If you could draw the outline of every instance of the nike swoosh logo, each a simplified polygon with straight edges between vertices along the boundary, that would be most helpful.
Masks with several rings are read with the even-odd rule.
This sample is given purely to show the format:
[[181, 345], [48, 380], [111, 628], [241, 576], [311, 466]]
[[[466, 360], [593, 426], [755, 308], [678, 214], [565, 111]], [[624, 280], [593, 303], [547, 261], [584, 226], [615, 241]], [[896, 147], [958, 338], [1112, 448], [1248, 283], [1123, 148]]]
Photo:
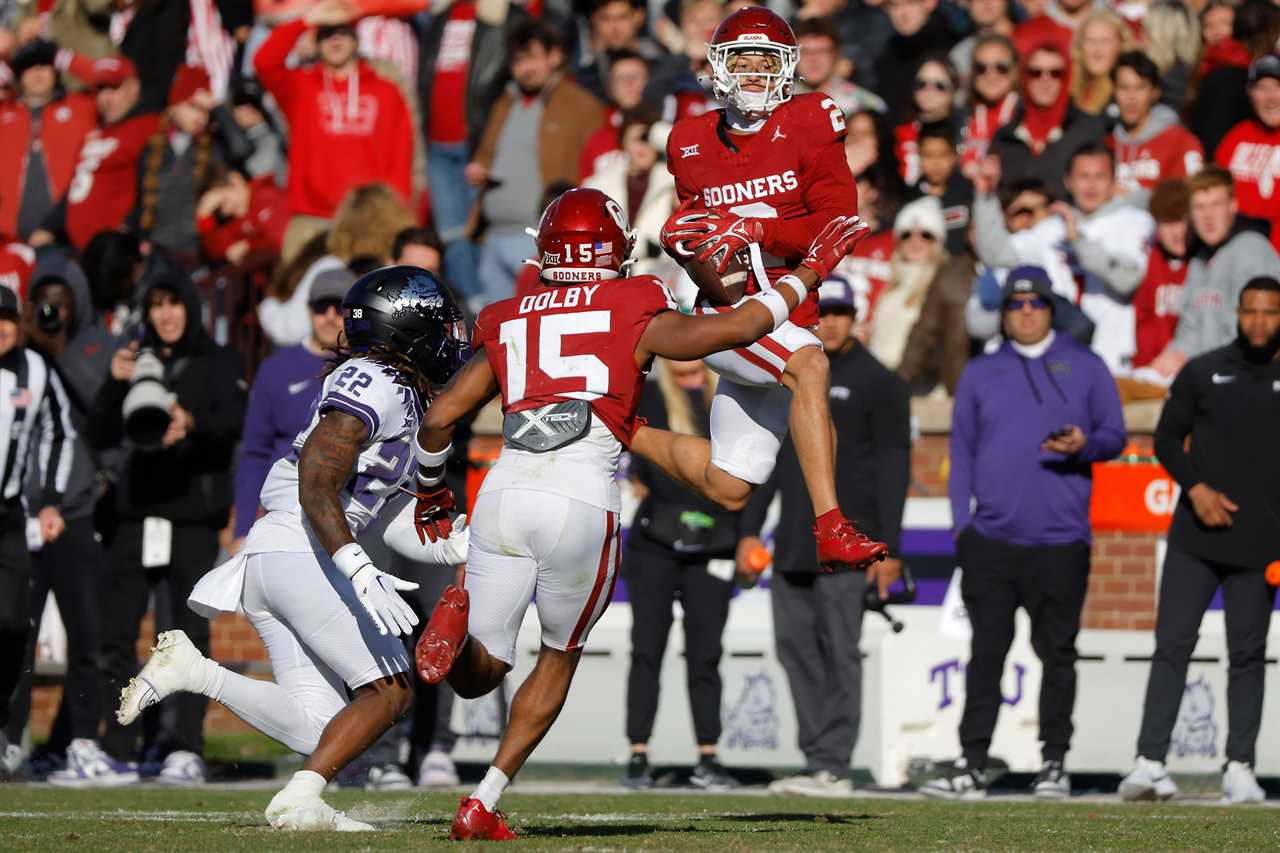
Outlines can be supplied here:
[[296, 395], [307, 389], [311, 384], [312, 380], [305, 380], [298, 382], [289, 384], [287, 387], [289, 394]]
[[1215, 372], [1211, 376], [1212, 384], [1226, 384], [1235, 380], [1235, 375], [1223, 375]]

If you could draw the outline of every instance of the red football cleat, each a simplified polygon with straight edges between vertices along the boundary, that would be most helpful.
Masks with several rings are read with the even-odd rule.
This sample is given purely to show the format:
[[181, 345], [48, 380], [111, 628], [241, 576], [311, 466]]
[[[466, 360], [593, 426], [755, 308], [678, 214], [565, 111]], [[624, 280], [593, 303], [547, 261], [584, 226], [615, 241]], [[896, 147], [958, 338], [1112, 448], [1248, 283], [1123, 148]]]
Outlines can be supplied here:
[[873, 540], [861, 533], [848, 520], [843, 520], [822, 533], [815, 524], [814, 533], [817, 544], [818, 559], [824, 570], [830, 572], [837, 566], [848, 566], [853, 569], [864, 569], [873, 562], [883, 560], [888, 556], [888, 549], [884, 543]]
[[431, 615], [427, 625], [416, 646], [415, 659], [418, 674], [427, 684], [438, 684], [446, 678], [464, 646], [467, 636], [469, 605], [469, 595], [467, 591], [451, 584], [445, 588]]
[[463, 798], [453, 821], [450, 836], [450, 840], [493, 840], [498, 841], [515, 840], [519, 837], [508, 827], [505, 815], [500, 811], [489, 812], [479, 799]]

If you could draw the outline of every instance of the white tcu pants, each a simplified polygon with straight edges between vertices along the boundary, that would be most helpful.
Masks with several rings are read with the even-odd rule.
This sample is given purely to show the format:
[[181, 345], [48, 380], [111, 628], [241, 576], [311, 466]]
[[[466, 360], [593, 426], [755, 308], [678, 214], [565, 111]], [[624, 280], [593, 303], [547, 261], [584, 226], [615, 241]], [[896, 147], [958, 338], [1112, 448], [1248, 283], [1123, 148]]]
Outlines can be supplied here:
[[[301, 709], [312, 732], [288, 732], [288, 743], [299, 737], [305, 742], [317, 739], [327, 724], [348, 702], [347, 686], [354, 689], [379, 679], [412, 670], [402, 641], [394, 635], [381, 635], [357, 599], [349, 581], [326, 559], [322, 560], [315, 553], [260, 553], [247, 557], [242, 602], [243, 610], [266, 646], [276, 684], [286, 689]], [[262, 728], [257, 720], [249, 720], [270, 735], [281, 740], [279, 733]]]
[[553, 649], [571, 651], [583, 647], [590, 632], [611, 601], [617, 575], [619, 556], [619, 514], [557, 494], [516, 488], [504, 488], [480, 493], [471, 516], [471, 540], [464, 585], [470, 594], [469, 633], [495, 657], [510, 665], [514, 663], [518, 632], [531, 599], [536, 602], [543, 644]]
[[[763, 484], [772, 473], [781, 444], [787, 433], [791, 393], [781, 382], [786, 363], [795, 352], [806, 346], [822, 347], [819, 339], [811, 332], [788, 321], [773, 332], [747, 346], [715, 353], [705, 358], [705, 363], [721, 377], [714, 396], [710, 415], [712, 463], [725, 472], [749, 483]], [[731, 310], [727, 308], [699, 307], [697, 313], [713, 313]]]

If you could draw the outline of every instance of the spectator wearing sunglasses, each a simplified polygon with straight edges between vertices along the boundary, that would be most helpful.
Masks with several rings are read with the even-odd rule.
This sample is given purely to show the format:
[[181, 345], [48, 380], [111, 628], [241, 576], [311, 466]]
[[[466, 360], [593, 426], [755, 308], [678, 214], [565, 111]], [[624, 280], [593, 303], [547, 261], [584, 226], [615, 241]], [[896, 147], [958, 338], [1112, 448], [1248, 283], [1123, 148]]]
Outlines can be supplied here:
[[1115, 384], [1103, 361], [1081, 344], [1052, 330], [1053, 292], [1046, 270], [1028, 265], [1011, 270], [1003, 288], [1002, 319], [1005, 340], [995, 352], [969, 361], [957, 387], [950, 440], [949, 494], [964, 603], [972, 629], [965, 704], [959, 728], [962, 757], [921, 788], [927, 796], [945, 799], [985, 797], [987, 755], [1002, 702], [1000, 681], [1014, 634], [1016, 609], [1023, 607], [1030, 618], [1032, 647], [1044, 666], [1038, 706], [1043, 765], [1032, 786], [1037, 797], [1059, 799], [1070, 796], [1070, 780], [1063, 763], [1070, 745], [1076, 686], [1076, 639], [1088, 584], [1091, 535], [1089, 516], [1092, 463], [1116, 457], [1126, 441], [1122, 410]]
[[1070, 65], [1067, 56], [1051, 43], [1045, 43], [1029, 52], [1021, 69], [1023, 104], [1013, 119], [994, 134], [989, 151], [1001, 159], [1004, 180], [1011, 181], [1033, 174], [1045, 181], [1058, 197], [1066, 197], [1066, 187], [1063, 181], [1071, 155], [1084, 144], [1102, 139], [1106, 133], [1103, 119], [1080, 112], [1070, 101]]
[[936, 56], [924, 60], [917, 69], [914, 80], [912, 100], [908, 111], [910, 120], [899, 125], [894, 129], [895, 149], [904, 184], [913, 185], [920, 179], [919, 140], [923, 128], [942, 127], [952, 132], [957, 129], [954, 103], [958, 80], [955, 70], [943, 56]]
[[[978, 48], [992, 35], [1006, 39], [1013, 34], [1014, 26], [1011, 18], [1008, 0], [970, 0], [967, 7], [974, 30], [972, 34], [960, 41], [950, 52], [948, 58], [959, 74], [962, 87], [966, 88], [970, 86], [975, 70], [973, 66]], [[1016, 56], [1010, 43], [1011, 56]]]
[[894, 372], [899, 367], [909, 334], [919, 318], [928, 288], [947, 257], [944, 244], [946, 234], [941, 203], [933, 196], [925, 196], [904, 206], [895, 220], [894, 231], [896, 246], [892, 258], [892, 276], [889, 283], [879, 296], [871, 322], [868, 348], [880, 363]]
[[326, 354], [336, 346], [343, 324], [341, 301], [357, 277], [345, 267], [336, 267], [319, 273], [311, 287], [309, 298], [311, 333], [302, 343], [277, 350], [260, 365], [251, 388], [245, 418], [240, 457], [235, 483], [234, 539], [230, 550], [234, 553], [239, 548], [258, 515], [260, 491], [271, 466], [289, 452], [294, 439], [305, 427], [310, 414], [310, 404], [320, 389]]
[[1011, 40], [995, 33], [978, 38], [972, 49], [968, 90], [969, 111], [962, 124], [961, 137], [961, 169], [968, 178], [972, 179], [978, 164], [986, 156], [991, 140], [997, 131], [1012, 120], [1019, 106], [1017, 54]]

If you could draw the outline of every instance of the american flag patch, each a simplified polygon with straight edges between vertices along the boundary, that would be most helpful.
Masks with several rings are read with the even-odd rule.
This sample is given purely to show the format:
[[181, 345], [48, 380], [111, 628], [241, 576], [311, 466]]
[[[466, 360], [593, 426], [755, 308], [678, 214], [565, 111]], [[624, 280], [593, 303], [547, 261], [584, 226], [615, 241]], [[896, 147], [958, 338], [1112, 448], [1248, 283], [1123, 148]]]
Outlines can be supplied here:
[[16, 408], [25, 408], [30, 406], [32, 401], [32, 395], [29, 389], [25, 388], [11, 390], [10, 395], [10, 403]]

